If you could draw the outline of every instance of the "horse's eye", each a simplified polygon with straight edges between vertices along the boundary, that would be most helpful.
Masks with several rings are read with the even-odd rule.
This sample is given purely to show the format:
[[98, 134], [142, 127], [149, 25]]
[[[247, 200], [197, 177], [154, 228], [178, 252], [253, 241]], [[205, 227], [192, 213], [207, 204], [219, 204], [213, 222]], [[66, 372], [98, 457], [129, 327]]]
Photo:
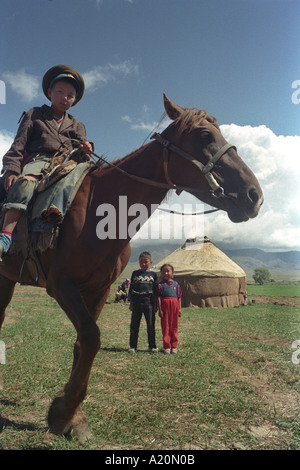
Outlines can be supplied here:
[[202, 141], [206, 143], [212, 142], [213, 138], [210, 132], [208, 131], [201, 131], [200, 136]]

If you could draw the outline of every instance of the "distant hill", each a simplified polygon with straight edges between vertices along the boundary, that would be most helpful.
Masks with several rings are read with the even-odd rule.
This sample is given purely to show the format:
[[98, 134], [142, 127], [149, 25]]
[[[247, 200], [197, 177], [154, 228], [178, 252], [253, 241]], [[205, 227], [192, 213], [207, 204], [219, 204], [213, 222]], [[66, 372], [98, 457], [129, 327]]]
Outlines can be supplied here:
[[276, 252], [266, 252], [260, 249], [228, 249], [224, 248], [222, 251], [229, 257], [243, 268], [246, 273], [249, 280], [252, 279], [253, 269], [262, 267], [268, 269], [271, 273], [271, 277], [276, 280], [278, 279], [282, 280], [284, 279], [288, 280], [293, 279], [297, 280], [300, 279], [300, 251]]
[[[274, 280], [284, 280], [288, 281], [293, 280], [300, 281], [300, 251], [274, 252], [267, 252], [261, 249], [252, 248], [238, 249], [233, 249], [221, 244], [217, 244], [218, 248], [223, 251], [226, 255], [243, 268], [247, 275], [249, 282], [252, 282], [252, 276], [255, 268], [263, 267], [269, 270]], [[153, 263], [154, 265], [171, 253], [183, 244], [179, 241], [176, 243], [165, 242], [158, 240], [157, 243], [153, 243], [144, 245], [132, 243], [132, 252], [130, 261], [122, 277], [130, 277], [132, 270], [138, 268], [138, 257], [141, 251], [146, 250], [151, 252]]]

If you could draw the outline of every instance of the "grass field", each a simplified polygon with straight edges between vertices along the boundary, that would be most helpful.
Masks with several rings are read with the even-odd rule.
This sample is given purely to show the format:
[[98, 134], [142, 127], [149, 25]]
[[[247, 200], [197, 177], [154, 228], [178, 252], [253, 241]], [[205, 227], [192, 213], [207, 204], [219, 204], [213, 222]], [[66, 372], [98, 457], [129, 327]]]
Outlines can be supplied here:
[[[292, 362], [292, 342], [300, 338], [300, 308], [292, 306], [268, 305], [257, 303], [233, 309], [184, 308], [179, 327], [179, 351], [177, 355], [151, 354], [147, 351], [146, 329], [144, 320], [141, 326], [138, 352], [134, 355], [127, 353], [130, 315], [127, 305], [110, 303], [106, 304], [99, 320], [102, 337], [102, 346], [96, 358], [91, 376], [88, 393], [83, 406], [94, 437], [85, 445], [80, 447], [74, 439], [52, 435], [47, 428], [46, 416], [50, 402], [62, 390], [70, 371], [75, 330], [57, 304], [40, 289], [19, 286], [9, 307], [1, 339], [5, 341], [7, 349], [7, 365], [0, 365], [4, 388], [0, 393], [0, 449], [34, 449], [67, 450], [85, 449], [126, 450], [169, 450], [236, 449], [267, 450], [300, 449], [299, 396], [299, 365]], [[299, 286], [288, 285], [282, 295], [299, 295]], [[157, 320], [157, 344], [162, 346], [160, 326]], [[253, 286], [253, 294], [259, 286]]]
[[284, 283], [270, 283], [262, 285], [252, 284], [248, 284], [247, 289], [248, 294], [264, 295], [287, 296], [295, 296], [300, 297], [300, 283], [296, 284]]

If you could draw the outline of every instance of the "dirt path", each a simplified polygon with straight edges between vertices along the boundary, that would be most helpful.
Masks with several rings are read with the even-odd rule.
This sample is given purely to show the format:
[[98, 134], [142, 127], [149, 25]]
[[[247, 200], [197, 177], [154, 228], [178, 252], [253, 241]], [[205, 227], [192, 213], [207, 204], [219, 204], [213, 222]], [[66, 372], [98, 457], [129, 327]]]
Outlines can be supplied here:
[[248, 295], [249, 303], [261, 303], [265, 304], [284, 305], [300, 307], [300, 297], [294, 296], [278, 296], [268, 295], [270, 296], [262, 295]]

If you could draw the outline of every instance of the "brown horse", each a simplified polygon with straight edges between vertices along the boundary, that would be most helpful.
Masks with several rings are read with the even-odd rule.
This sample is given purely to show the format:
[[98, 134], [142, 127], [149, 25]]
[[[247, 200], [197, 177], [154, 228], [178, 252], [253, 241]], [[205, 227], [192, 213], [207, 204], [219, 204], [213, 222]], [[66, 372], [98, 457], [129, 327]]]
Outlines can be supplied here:
[[[116, 162], [90, 172], [85, 178], [62, 224], [58, 246], [39, 255], [40, 262], [47, 279], [46, 287], [48, 294], [56, 300], [72, 322], [77, 332], [77, 339], [74, 347], [73, 368], [68, 382], [65, 386], [63, 396], [54, 399], [49, 410], [48, 419], [50, 430], [57, 434], [65, 433], [72, 427], [84, 440], [89, 434], [87, 423], [80, 406], [86, 394], [89, 377], [94, 358], [100, 347], [100, 333], [96, 322], [109, 293], [110, 286], [125, 268], [130, 256], [130, 236], [118, 233], [122, 228], [117, 226], [117, 236], [100, 239], [97, 235], [97, 225], [99, 221], [97, 210], [100, 204], [109, 204], [115, 207], [118, 221], [119, 195], [126, 196], [128, 208], [137, 202], [146, 206], [150, 216], [152, 204], [160, 204], [170, 188], [188, 191], [201, 200], [226, 212], [233, 222], [241, 222], [257, 216], [263, 200], [262, 191], [255, 176], [238, 155], [236, 149], [225, 141], [215, 119], [204, 111], [183, 108], [173, 103], [164, 95], [165, 109], [172, 122], [160, 136], [156, 134], [154, 140]], [[23, 259], [21, 255], [6, 256], [4, 265], [0, 267], [0, 328], [3, 322], [6, 308], [12, 297], [15, 285], [18, 280]], [[22, 281], [33, 284], [29, 274], [24, 270]], [[134, 216], [128, 216], [128, 224], [134, 220]]]

